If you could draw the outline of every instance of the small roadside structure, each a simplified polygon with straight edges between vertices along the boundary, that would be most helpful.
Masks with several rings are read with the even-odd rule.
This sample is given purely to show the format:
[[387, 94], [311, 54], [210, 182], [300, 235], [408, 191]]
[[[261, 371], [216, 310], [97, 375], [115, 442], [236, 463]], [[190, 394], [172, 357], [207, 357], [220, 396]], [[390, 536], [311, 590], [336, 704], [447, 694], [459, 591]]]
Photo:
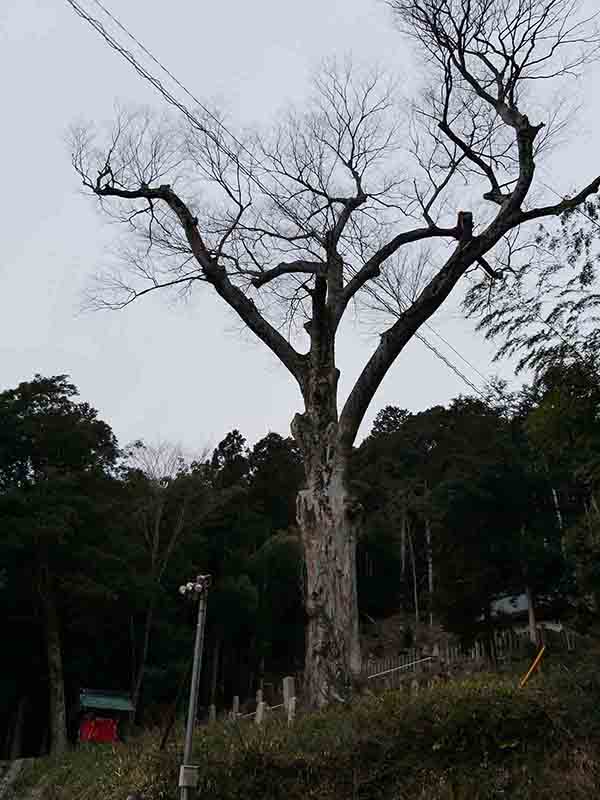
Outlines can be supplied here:
[[135, 710], [134, 705], [129, 694], [111, 691], [82, 689], [79, 696], [79, 742], [114, 743], [124, 738], [128, 722]]

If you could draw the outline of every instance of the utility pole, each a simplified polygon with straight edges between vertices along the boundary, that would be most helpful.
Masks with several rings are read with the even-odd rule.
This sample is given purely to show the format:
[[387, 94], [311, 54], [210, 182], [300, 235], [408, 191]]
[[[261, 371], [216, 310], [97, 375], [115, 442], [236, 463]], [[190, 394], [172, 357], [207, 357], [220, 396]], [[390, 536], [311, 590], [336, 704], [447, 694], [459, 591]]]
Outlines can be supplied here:
[[179, 787], [181, 791], [181, 800], [190, 800], [190, 790], [196, 787], [198, 783], [198, 767], [191, 764], [193, 736], [196, 719], [202, 660], [207, 601], [207, 596], [211, 581], [211, 575], [199, 575], [194, 582], [189, 582], [179, 588], [180, 594], [187, 596], [199, 595], [197, 623], [194, 647], [193, 663], [183, 757], [183, 763], [180, 768], [179, 781]]

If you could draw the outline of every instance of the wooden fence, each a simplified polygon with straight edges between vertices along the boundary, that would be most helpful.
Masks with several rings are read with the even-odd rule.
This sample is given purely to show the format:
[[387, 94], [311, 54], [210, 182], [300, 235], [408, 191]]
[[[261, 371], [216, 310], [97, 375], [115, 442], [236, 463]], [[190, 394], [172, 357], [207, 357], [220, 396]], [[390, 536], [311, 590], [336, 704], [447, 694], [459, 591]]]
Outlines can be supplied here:
[[[488, 663], [489, 657], [486, 650], [490, 644], [478, 639], [467, 652], [457, 645], [434, 646], [428, 653], [423, 649], [412, 649], [396, 656], [367, 660], [364, 666], [364, 676], [368, 688], [373, 691], [408, 688], [413, 692], [418, 691], [420, 686], [427, 685], [448, 679], [457, 671], [481, 668]], [[282, 680], [280, 698], [282, 702], [270, 705], [265, 701], [262, 689], [257, 692], [254, 710], [241, 714], [239, 697], [233, 697], [232, 707], [219, 716], [230, 721], [246, 720], [261, 724], [275, 712], [292, 724], [296, 716], [298, 702], [295, 677], [287, 676]], [[506, 629], [494, 631], [492, 642], [493, 657], [499, 665], [528, 657], [531, 645], [528, 630], [517, 631]], [[555, 630], [541, 625], [538, 629], [538, 643], [546, 645], [548, 651], [575, 651], [577, 637], [575, 633], [564, 628]], [[216, 707], [212, 705], [209, 709], [209, 721], [215, 721], [217, 717]]]
[[[513, 629], [495, 630], [491, 642], [487, 643], [482, 639], [476, 640], [473, 646], [466, 651], [458, 645], [435, 646], [428, 651], [421, 649], [412, 649], [402, 654], [381, 659], [369, 659], [365, 665], [365, 676], [370, 688], [391, 689], [403, 687], [416, 676], [449, 678], [452, 672], [461, 669], [476, 669], [488, 663], [488, 651], [491, 645], [493, 657], [499, 666], [527, 657], [530, 651], [531, 643], [528, 630], [517, 631]], [[554, 630], [544, 626], [538, 626], [538, 644], [545, 644], [548, 651], [572, 652], [576, 646], [576, 633], [565, 628]]]
[[[257, 690], [255, 709], [248, 713], [240, 713], [240, 701], [238, 696], [233, 696], [232, 708], [224, 713], [224, 718], [229, 721], [234, 722], [241, 720], [249, 720], [253, 719], [256, 724], [262, 724], [266, 718], [276, 712], [285, 717], [289, 725], [293, 724], [296, 714], [297, 703], [295, 678], [287, 675], [282, 682], [282, 703], [270, 705], [264, 700], [263, 690]], [[217, 720], [216, 706], [209, 706], [209, 722]]]

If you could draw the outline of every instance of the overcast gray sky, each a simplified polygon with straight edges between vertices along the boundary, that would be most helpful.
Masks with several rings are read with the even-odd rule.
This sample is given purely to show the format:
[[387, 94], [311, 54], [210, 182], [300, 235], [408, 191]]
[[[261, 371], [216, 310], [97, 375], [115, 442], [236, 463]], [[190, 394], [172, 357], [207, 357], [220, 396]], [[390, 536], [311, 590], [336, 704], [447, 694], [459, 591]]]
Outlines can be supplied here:
[[[39, 374], [69, 373], [85, 400], [96, 406], [123, 443], [136, 438], [175, 440], [190, 449], [216, 444], [228, 430], [238, 426], [252, 443], [271, 429], [288, 435], [290, 418], [301, 406], [296, 386], [265, 348], [239, 336], [225, 310], [208, 291], [199, 291], [187, 305], [173, 304], [157, 294], [118, 312], [80, 312], [81, 296], [92, 275], [105, 264], [114, 233], [83, 194], [71, 168], [65, 134], [70, 123], [80, 120], [110, 120], [116, 99], [123, 105], [145, 103], [161, 108], [161, 98], [61, 0], [2, 0], [0, 7], [0, 73], [2, 77], [2, 123], [0, 127], [3, 190], [0, 196], [0, 391]], [[324, 56], [354, 54], [361, 62], [378, 61], [409, 83], [415, 67], [383, 3], [376, 0], [220, 0], [216, 2], [173, 0], [165, 4], [138, 0], [105, 0], [113, 12], [200, 98], [223, 102], [243, 125], [266, 121], [290, 101], [302, 101], [310, 75]], [[376, 410], [389, 403], [418, 410], [468, 391], [467, 387], [417, 340], [406, 349], [382, 385], [363, 429], [365, 433]], [[551, 179], [555, 189], [564, 190], [596, 173], [593, 128], [600, 115], [600, 93], [588, 91], [575, 139], [553, 158]], [[458, 312], [456, 302], [433, 320], [433, 325], [483, 373], [511, 378], [511, 365], [491, 365], [492, 350]], [[340, 351], [343, 395], [374, 346], [363, 330], [349, 328]], [[478, 384], [482, 381], [439, 342], [436, 343]], [[573, 85], [575, 93], [591, 89], [592, 76]], [[92, 0], [80, 1], [96, 14]]]

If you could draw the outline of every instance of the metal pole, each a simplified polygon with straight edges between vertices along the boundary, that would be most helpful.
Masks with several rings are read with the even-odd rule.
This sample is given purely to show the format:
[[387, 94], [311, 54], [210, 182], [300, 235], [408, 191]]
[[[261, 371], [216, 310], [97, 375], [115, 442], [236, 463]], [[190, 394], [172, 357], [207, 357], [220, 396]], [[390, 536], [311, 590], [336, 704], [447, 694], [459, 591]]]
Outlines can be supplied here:
[[[194, 655], [185, 738], [183, 760], [184, 767], [189, 766], [192, 754], [193, 735], [196, 718], [202, 660], [207, 600], [207, 587], [201, 591], [199, 598], [197, 624], [194, 649]], [[181, 800], [190, 800], [190, 786], [181, 786]]]

